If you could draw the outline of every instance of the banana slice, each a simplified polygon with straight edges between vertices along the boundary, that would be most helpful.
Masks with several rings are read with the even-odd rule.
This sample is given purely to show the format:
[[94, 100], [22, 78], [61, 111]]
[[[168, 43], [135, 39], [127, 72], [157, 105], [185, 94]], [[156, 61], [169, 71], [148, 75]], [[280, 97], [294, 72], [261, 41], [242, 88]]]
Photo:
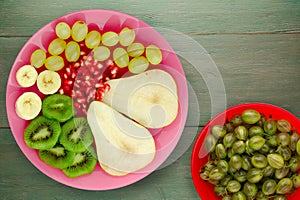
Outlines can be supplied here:
[[38, 74], [36, 70], [33, 66], [29, 65], [24, 65], [17, 71], [16, 75], [16, 79], [19, 85], [23, 87], [30, 87], [35, 84], [36, 80], [37, 80]]
[[58, 73], [53, 71], [47, 70], [45, 70], [38, 75], [37, 82], [37, 86], [40, 92], [46, 95], [51, 94], [53, 94], [57, 92], [61, 85], [61, 79]]
[[25, 120], [30, 120], [34, 118], [40, 113], [42, 104], [41, 98], [35, 93], [33, 92], [25, 92], [18, 98], [15, 104], [15, 107], [17, 115], [21, 118]]

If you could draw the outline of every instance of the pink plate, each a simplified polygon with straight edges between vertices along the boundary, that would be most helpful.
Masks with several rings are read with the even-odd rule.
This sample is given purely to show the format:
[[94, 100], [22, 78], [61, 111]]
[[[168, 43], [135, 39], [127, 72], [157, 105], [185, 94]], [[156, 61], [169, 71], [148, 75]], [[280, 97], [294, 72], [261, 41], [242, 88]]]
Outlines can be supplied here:
[[[47, 24], [31, 37], [21, 50], [16, 59], [11, 70], [7, 85], [6, 102], [7, 111], [9, 123], [13, 134], [16, 141], [22, 151], [35, 167], [51, 178], [63, 184], [76, 188], [88, 190], [106, 190], [118, 188], [126, 186], [136, 182], [147, 176], [160, 166], [168, 157], [174, 149], [180, 138], [186, 121], [188, 106], [188, 93], [185, 75], [179, 60], [172, 48], [160, 34], [144, 22], [126, 14], [107, 10], [86, 10], [69, 14], [61, 17]], [[135, 30], [137, 40], [145, 45], [153, 44], [159, 47], [162, 51], [163, 57], [163, 61], [158, 67], [169, 72], [174, 78], [178, 88], [179, 106], [178, 115], [174, 122], [170, 125], [161, 129], [154, 129], [150, 130], [154, 137], [157, 151], [154, 160], [145, 168], [122, 177], [114, 177], [104, 172], [98, 164], [92, 174], [82, 176], [75, 178], [69, 178], [65, 176], [61, 170], [50, 167], [39, 159], [37, 151], [27, 147], [23, 138], [23, 131], [29, 122], [21, 119], [16, 115], [15, 108], [16, 99], [24, 92], [29, 91], [37, 91], [36, 86], [28, 88], [22, 88], [17, 84], [15, 76], [17, 70], [22, 66], [26, 64], [30, 64], [30, 56], [33, 51], [40, 48], [46, 51], [51, 40], [55, 38], [55, 29], [56, 24], [62, 21], [67, 23], [71, 26], [76, 20], [83, 20], [91, 27], [97, 27], [104, 32], [110, 30], [118, 32], [124, 27], [129, 27]]]
[[[227, 118], [230, 120], [233, 116], [237, 114], [241, 114], [245, 109], [255, 109], [266, 116], [267, 120], [271, 115], [274, 120], [284, 119], [288, 120], [291, 124], [294, 131], [295, 128], [299, 133], [300, 127], [300, 120], [295, 116], [289, 112], [279, 107], [270, 104], [258, 103], [248, 103], [235, 106], [228, 109], [219, 114], [206, 124], [206, 125], [201, 131], [194, 145], [191, 158], [191, 170], [193, 182], [196, 189], [198, 193], [202, 200], [218, 200], [223, 198], [217, 197], [214, 193], [214, 187], [211, 183], [206, 182], [200, 178], [199, 173], [200, 169], [205, 165], [208, 160], [207, 153], [203, 147], [203, 143], [207, 134], [210, 132], [210, 127], [219, 124], [224, 124]], [[298, 189], [292, 194], [287, 196], [289, 200], [295, 200], [299, 199], [300, 193], [300, 189]]]

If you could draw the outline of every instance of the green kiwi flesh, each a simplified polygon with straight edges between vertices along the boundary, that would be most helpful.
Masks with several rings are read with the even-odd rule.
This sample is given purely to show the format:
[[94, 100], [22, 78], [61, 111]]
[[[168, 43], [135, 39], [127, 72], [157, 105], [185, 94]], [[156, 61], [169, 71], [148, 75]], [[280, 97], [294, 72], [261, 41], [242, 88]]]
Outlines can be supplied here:
[[53, 167], [62, 169], [67, 167], [71, 165], [73, 162], [75, 155], [75, 153], [73, 152], [67, 151], [62, 145], [58, 144], [57, 143], [54, 147], [48, 150], [40, 150], [39, 153], [39, 158], [47, 164]]
[[62, 127], [62, 132], [59, 139], [60, 144], [62, 144], [67, 150], [75, 152], [82, 152], [86, 150], [93, 142], [93, 136], [90, 128], [86, 119], [84, 118], [78, 117], [80, 118], [73, 118], [66, 122]]
[[38, 116], [30, 122], [30, 123], [26, 128], [24, 132], [24, 140], [28, 147], [35, 149], [44, 150], [50, 149], [51, 148], [56, 144], [61, 133], [61, 128], [60, 123], [55, 120], [49, 119], [43, 116]]
[[42, 107], [42, 112], [44, 116], [50, 119], [54, 119], [60, 122], [64, 122], [68, 120], [75, 114], [75, 110], [73, 105], [73, 101], [71, 97], [65, 95], [59, 94], [55, 94], [47, 97], [43, 100]]
[[63, 171], [68, 177], [73, 178], [83, 175], [92, 173], [97, 163], [97, 159], [96, 154], [92, 146], [90, 146], [86, 151], [78, 153], [76, 153], [72, 164], [69, 167], [62, 169]]

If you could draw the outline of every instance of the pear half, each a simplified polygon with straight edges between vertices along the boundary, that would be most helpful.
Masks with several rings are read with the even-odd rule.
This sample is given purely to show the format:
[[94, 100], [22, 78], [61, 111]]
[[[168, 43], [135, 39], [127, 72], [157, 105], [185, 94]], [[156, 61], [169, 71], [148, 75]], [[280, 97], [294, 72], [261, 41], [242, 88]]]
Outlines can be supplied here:
[[120, 112], [144, 126], [148, 128], [161, 128], [170, 124], [175, 120], [178, 112], [178, 104], [177, 87], [174, 79], [170, 74], [165, 71], [157, 69], [154, 69], [129, 77], [110, 80], [107, 82], [110, 86], [110, 90], [104, 94], [103, 101], [104, 102]]
[[97, 101], [93, 101], [90, 105], [87, 114], [87, 119], [93, 134], [95, 140], [98, 160], [104, 171], [112, 175], [117, 175], [119, 176], [136, 171], [143, 168], [151, 162], [154, 158], [156, 149], [154, 140], [150, 132], [144, 127], [126, 117], [104, 103]]

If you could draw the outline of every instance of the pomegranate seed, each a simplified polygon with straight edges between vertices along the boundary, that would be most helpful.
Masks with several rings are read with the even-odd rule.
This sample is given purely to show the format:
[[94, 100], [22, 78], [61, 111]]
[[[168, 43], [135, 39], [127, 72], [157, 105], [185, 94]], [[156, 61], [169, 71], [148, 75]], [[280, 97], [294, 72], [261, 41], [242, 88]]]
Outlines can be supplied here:
[[59, 88], [59, 94], [64, 94], [64, 91], [62, 87], [60, 90]]
[[104, 84], [104, 89], [103, 87], [104, 91], [104, 92], [108, 92], [110, 89], [110, 85], [108, 84]]
[[85, 51], [81, 51], [80, 54], [81, 56], [86, 55], [86, 52]]
[[73, 68], [78, 69], [80, 67], [80, 63], [78, 62], [74, 62], [76, 63], [72, 63], [71, 66]]
[[104, 66], [100, 63], [98, 63], [97, 66], [98, 69], [102, 69], [103, 67]]

